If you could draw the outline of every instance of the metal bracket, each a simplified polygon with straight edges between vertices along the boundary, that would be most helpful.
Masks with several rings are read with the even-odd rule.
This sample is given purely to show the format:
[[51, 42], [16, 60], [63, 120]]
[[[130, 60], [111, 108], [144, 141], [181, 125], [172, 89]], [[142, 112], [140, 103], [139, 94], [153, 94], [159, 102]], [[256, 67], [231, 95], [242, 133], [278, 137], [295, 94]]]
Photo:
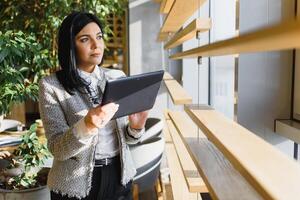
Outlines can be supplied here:
[[196, 39], [200, 40], [200, 33], [202, 32], [198, 31], [196, 33]]
[[197, 59], [198, 65], [201, 65], [202, 63], [202, 56], [198, 56]]

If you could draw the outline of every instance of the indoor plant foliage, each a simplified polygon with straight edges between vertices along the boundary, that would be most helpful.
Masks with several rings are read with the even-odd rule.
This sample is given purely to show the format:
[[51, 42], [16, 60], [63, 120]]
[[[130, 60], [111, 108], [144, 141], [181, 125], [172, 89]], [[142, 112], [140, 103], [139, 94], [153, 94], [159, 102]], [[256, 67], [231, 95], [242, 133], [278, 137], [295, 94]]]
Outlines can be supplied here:
[[12, 104], [23, 102], [28, 99], [36, 100], [38, 95], [38, 85], [37, 85], [39, 78], [43, 76], [45, 68], [50, 67], [50, 63], [48, 59], [49, 50], [42, 49], [41, 45], [36, 40], [35, 36], [18, 31], [7, 31], [4, 33], [0, 31], [0, 114], [6, 114], [10, 111]]
[[98, 16], [104, 26], [104, 38], [106, 38], [106, 34], [111, 32], [109, 26], [105, 26], [105, 17], [111, 14], [122, 15], [127, 7], [127, 0], [42, 0], [36, 1], [28, 0], [30, 1], [16, 0], [2, 0], [0, 3], [0, 30], [22, 30], [23, 32], [35, 34], [38, 42], [42, 45], [44, 49], [51, 51], [48, 58], [51, 63], [51, 67], [58, 67], [57, 56], [57, 33], [60, 25], [65, 16], [75, 10], [78, 11], [84, 11], [92, 13]]
[[10, 163], [6, 169], [2, 170], [0, 178], [1, 184], [2, 189], [23, 189], [37, 187], [46, 184], [46, 179], [47, 173], [38, 175], [38, 167], [44, 164], [45, 160], [49, 158], [51, 155], [47, 148], [46, 144], [41, 143], [36, 135], [36, 131], [37, 125], [33, 124], [27, 132], [22, 137], [22, 141], [19, 146], [8, 159]]

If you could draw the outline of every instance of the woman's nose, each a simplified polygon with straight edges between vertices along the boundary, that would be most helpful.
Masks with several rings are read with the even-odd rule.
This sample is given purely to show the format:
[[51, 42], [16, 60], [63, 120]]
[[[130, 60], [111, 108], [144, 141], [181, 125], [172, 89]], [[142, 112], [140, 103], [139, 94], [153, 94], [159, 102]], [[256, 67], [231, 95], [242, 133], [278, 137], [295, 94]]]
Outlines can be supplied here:
[[92, 49], [96, 49], [101, 47], [101, 41], [96, 39], [93, 39], [92, 42]]

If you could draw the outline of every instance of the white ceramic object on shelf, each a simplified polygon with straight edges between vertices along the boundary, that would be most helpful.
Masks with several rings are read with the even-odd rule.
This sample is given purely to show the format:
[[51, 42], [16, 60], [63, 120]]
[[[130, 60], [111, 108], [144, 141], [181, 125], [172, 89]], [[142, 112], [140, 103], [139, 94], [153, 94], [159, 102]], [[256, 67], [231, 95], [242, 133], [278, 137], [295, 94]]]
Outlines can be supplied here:
[[0, 132], [2, 132], [8, 129], [20, 126], [23, 124], [19, 121], [10, 119], [3, 119], [0, 126]]

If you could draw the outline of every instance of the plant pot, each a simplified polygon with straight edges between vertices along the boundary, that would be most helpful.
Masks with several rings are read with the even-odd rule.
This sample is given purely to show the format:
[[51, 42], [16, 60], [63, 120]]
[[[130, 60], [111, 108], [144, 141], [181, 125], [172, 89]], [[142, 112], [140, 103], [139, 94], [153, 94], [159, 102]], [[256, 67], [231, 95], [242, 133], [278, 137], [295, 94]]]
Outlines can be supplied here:
[[41, 168], [43, 169], [39, 171], [38, 176], [38, 181], [41, 185], [41, 186], [33, 188], [28, 189], [16, 190], [0, 189], [0, 200], [50, 200], [50, 191], [46, 185], [46, 178], [48, 174], [49, 170], [49, 168]]
[[7, 190], [0, 189], [0, 200], [50, 200], [50, 192], [47, 186], [40, 186], [40, 187], [29, 189], [21, 190], [17, 191]]

